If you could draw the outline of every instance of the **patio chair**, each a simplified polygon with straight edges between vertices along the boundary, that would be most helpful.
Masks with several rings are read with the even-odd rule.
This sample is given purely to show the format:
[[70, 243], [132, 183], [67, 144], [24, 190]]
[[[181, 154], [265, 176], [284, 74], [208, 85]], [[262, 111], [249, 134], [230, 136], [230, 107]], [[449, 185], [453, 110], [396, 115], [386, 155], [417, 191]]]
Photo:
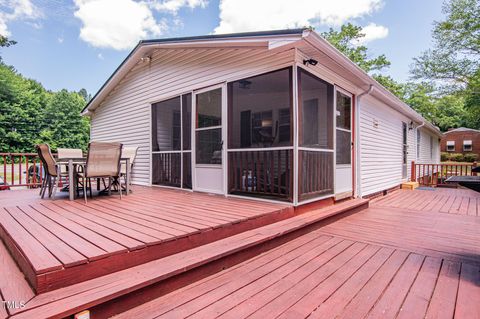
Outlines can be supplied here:
[[42, 199], [44, 198], [45, 192], [48, 186], [49, 194], [48, 193], [49, 199], [53, 194], [53, 199], [55, 199], [55, 194], [58, 187], [58, 181], [59, 177], [58, 172], [58, 167], [54, 158], [51, 152], [51, 150], [48, 144], [37, 144], [36, 147], [37, 152], [45, 171], [45, 175], [42, 182], [40, 193]]
[[[124, 146], [122, 150], [122, 158], [128, 158], [129, 160], [130, 165], [129, 169], [130, 175], [131, 175], [133, 168], [134, 162], [137, 154], [138, 148], [139, 147], [130, 147]], [[126, 166], [126, 164], [122, 162], [121, 164], [120, 175], [121, 179], [123, 176], [126, 185], [127, 181]], [[131, 179], [129, 182], [131, 186]]]
[[111, 194], [112, 180], [114, 178], [118, 178], [119, 186], [120, 198], [122, 198], [122, 191], [120, 175], [120, 162], [122, 151], [122, 144], [113, 142], [89, 142], [86, 164], [83, 171], [77, 173], [78, 178], [82, 179], [84, 198], [87, 203], [87, 181], [90, 187], [90, 195], [92, 197], [91, 178], [108, 178], [109, 182], [108, 187], [108, 193]]

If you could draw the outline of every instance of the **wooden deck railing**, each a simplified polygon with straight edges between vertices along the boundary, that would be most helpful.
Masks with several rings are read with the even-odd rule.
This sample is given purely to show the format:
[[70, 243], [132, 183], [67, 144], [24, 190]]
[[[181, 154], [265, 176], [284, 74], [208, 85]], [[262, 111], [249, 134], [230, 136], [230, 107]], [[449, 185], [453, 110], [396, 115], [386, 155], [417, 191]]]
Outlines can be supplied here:
[[293, 200], [293, 149], [257, 150], [248, 150], [242, 151], [228, 151], [228, 173], [228, 190], [230, 194], [236, 194], [258, 196], [275, 199]]
[[177, 187], [181, 187], [181, 153], [177, 152], [170, 153], [158, 153], [152, 155], [152, 183], [156, 185], [161, 185]]
[[333, 194], [333, 175], [334, 171], [333, 164], [333, 152], [313, 151], [309, 151], [299, 150], [299, 181], [298, 192], [300, 201], [306, 200], [325, 195]]
[[35, 187], [41, 185], [44, 174], [42, 164], [38, 157], [37, 153], [0, 153], [1, 169], [0, 174], [5, 184], [3, 185], [0, 184], [0, 189], [9, 189], [13, 187]]
[[416, 163], [412, 160], [411, 169], [411, 180], [416, 181], [423, 186], [447, 186], [446, 179], [452, 176], [467, 176], [476, 175], [476, 173], [472, 173], [472, 169], [477, 166], [477, 162], [469, 163], [453, 163], [431, 164], [424, 164]]

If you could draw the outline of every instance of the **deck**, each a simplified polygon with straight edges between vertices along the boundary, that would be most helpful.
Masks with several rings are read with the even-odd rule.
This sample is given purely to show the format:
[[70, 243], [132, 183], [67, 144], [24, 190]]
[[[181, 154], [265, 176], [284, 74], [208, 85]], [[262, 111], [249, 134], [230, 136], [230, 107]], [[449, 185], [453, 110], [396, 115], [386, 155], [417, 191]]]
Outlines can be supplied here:
[[[356, 199], [325, 207], [316, 207], [294, 212], [291, 206], [165, 189], [137, 187], [132, 195], [119, 200], [118, 196], [94, 198], [85, 206], [82, 201], [38, 200], [36, 191], [0, 193], [2, 242], [0, 251], [0, 300], [26, 302], [26, 306], [11, 304], [10, 309], [0, 308], [0, 318], [62, 318], [89, 308], [93, 318], [107, 318], [115, 314], [117, 318], [305, 318], [480, 318], [480, 194], [465, 189], [398, 191], [370, 201]], [[23, 277], [31, 262], [39, 259], [40, 248], [44, 253], [42, 261], [58, 263], [61, 267], [35, 276], [46, 291], [33, 291]], [[66, 264], [70, 257], [73, 265]]]
[[133, 194], [126, 196], [121, 200], [116, 196], [95, 197], [85, 205], [82, 200], [71, 202], [65, 199], [51, 200], [40, 200], [36, 190], [0, 192], [0, 237], [4, 242], [30, 283], [38, 293], [44, 292], [62, 287], [124, 269], [195, 247], [289, 217], [294, 212], [291, 206], [168, 189], [135, 187]]
[[146, 303], [121, 314], [116, 319], [134, 318], [366, 318], [480, 318], [480, 225], [479, 208], [480, 194], [464, 190], [439, 190], [433, 191], [422, 190], [410, 191], [399, 191], [372, 202], [369, 208], [336, 220], [327, 220], [315, 230], [235, 266]]

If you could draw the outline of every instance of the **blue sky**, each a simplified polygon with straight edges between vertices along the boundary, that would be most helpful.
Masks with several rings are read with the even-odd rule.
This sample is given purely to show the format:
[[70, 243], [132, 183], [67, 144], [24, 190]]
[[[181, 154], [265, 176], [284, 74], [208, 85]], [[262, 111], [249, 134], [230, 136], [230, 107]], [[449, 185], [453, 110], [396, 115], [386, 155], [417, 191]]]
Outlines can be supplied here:
[[64, 88], [71, 90], [86, 88], [88, 92], [94, 94], [125, 57], [140, 38], [158, 38], [285, 28], [312, 25], [319, 31], [324, 31], [329, 27], [338, 28], [342, 23], [351, 22], [367, 28], [369, 40], [366, 44], [373, 55], [384, 53], [393, 64], [384, 73], [400, 81], [408, 80], [412, 58], [431, 46], [431, 31], [433, 21], [442, 19], [440, 0], [405, 0], [401, 1], [373, 0], [311, 0], [148, 0], [141, 1], [128, 0], [0, 0], [0, 34], [5, 34], [19, 43], [15, 46], [2, 49], [1, 54], [5, 63], [12, 65], [25, 76], [38, 80], [49, 90], [58, 90]]

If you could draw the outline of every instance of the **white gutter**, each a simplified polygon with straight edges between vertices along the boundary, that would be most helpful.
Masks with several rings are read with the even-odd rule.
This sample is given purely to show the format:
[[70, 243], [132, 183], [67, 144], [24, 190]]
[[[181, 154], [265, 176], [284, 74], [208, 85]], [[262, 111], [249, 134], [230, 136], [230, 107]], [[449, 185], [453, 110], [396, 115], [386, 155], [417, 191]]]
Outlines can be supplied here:
[[357, 184], [356, 191], [358, 197], [362, 197], [361, 184], [361, 158], [360, 135], [360, 113], [361, 107], [360, 100], [363, 96], [371, 94], [374, 88], [374, 87], [371, 83], [367, 91], [361, 93], [356, 96], [355, 108], [355, 147], [355, 161], [356, 183]]

